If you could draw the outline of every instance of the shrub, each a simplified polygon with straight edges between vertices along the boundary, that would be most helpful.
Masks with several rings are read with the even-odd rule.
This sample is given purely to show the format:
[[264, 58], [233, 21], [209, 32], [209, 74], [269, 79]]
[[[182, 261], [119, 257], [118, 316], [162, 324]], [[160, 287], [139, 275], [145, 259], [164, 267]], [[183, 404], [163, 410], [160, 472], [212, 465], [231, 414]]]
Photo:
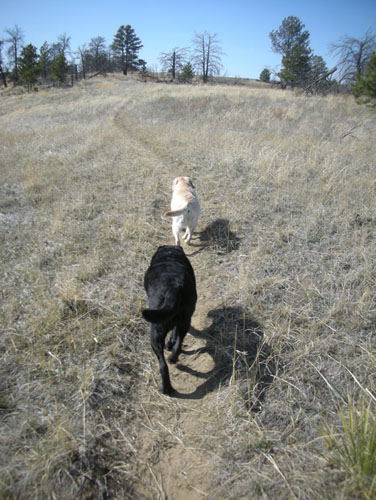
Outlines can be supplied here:
[[264, 82], [270, 82], [270, 80], [271, 74], [269, 69], [265, 68], [264, 68], [260, 74], [260, 75], [259, 79]]
[[182, 69], [182, 71], [180, 77], [184, 82], [191, 82], [194, 76], [194, 71], [191, 63], [189, 62], [185, 64], [185, 65]]

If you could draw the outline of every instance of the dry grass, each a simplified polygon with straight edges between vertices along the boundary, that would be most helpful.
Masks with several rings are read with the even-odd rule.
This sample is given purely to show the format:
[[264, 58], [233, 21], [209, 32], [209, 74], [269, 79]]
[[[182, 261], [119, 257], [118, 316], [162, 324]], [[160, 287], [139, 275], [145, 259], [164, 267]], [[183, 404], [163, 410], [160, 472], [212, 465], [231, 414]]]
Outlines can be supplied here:
[[[278, 90], [233, 86], [169, 86], [113, 77], [88, 81], [72, 89], [43, 91], [30, 95], [2, 95], [0, 109], [0, 206], [2, 301], [1, 310], [1, 420], [0, 497], [35, 498], [135, 498], [134, 488], [142, 481], [140, 462], [158, 460], [158, 445], [168, 446], [168, 434], [155, 433], [151, 450], [146, 451], [144, 425], [153, 426], [144, 413], [144, 400], [154, 412], [167, 411], [176, 416], [177, 402], [155, 399], [156, 368], [139, 310], [145, 301], [141, 278], [157, 245], [172, 241], [169, 223], [160, 218], [169, 201], [171, 179], [176, 175], [192, 175], [201, 200], [200, 236], [191, 259], [209, 307], [207, 336], [217, 363], [218, 383], [205, 400], [210, 417], [200, 444], [207, 452], [216, 473], [209, 498], [373, 498], [376, 483], [361, 484], [340, 461], [333, 461], [321, 429], [331, 428], [344, 433], [339, 406], [345, 407], [349, 397], [355, 406], [371, 401], [369, 422], [374, 423], [376, 383], [375, 319], [376, 251], [375, 114], [346, 97], [309, 98]], [[163, 488], [155, 475], [155, 496], [163, 497]]]

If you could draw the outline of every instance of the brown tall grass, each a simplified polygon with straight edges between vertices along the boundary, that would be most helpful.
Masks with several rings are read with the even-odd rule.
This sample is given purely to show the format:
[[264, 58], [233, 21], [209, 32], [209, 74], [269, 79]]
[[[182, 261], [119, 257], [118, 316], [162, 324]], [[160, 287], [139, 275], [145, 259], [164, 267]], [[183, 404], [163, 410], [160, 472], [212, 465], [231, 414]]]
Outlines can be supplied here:
[[[350, 397], [352, 413], [366, 401], [371, 415], [375, 414], [375, 287], [376, 283], [375, 204], [376, 119], [373, 111], [356, 105], [352, 98], [343, 96], [309, 97], [273, 89], [232, 86], [172, 86], [112, 77], [89, 80], [72, 89], [52, 89], [24, 95], [2, 94], [0, 108], [0, 212], [2, 297], [1, 303], [0, 496], [9, 498], [140, 498], [146, 460], [153, 464], [169, 441], [159, 433], [146, 436], [155, 416], [185, 410], [178, 402], [159, 398], [156, 394], [158, 375], [150, 349], [147, 327], [138, 313], [146, 301], [141, 280], [156, 246], [173, 242], [169, 223], [160, 217], [169, 204], [171, 179], [178, 174], [193, 176], [202, 206], [198, 237], [189, 253], [200, 283], [199, 298], [208, 311], [205, 334], [217, 361], [216, 383], [205, 398], [206, 432], [195, 436], [195, 445], [210, 456], [213, 486], [206, 492], [209, 498], [373, 498], [376, 486], [369, 476], [362, 480], [333, 455], [328, 443], [344, 434], [343, 417]], [[163, 497], [157, 487], [146, 498]], [[330, 439], [322, 435], [330, 428]]]

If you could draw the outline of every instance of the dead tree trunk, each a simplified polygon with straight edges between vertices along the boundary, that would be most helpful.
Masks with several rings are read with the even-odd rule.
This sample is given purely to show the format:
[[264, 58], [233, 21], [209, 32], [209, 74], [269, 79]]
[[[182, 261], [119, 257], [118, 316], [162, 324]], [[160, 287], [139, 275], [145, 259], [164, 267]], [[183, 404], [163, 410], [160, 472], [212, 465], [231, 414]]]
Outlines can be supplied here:
[[336, 71], [337, 71], [337, 67], [334, 67], [334, 68], [322, 75], [318, 78], [308, 84], [304, 89], [306, 95], [313, 92], [313, 89], [317, 89], [319, 83], [325, 80], [330, 76]]
[[7, 85], [6, 78], [1, 65], [0, 66], [0, 72], [3, 83], [5, 88], [7, 88]]

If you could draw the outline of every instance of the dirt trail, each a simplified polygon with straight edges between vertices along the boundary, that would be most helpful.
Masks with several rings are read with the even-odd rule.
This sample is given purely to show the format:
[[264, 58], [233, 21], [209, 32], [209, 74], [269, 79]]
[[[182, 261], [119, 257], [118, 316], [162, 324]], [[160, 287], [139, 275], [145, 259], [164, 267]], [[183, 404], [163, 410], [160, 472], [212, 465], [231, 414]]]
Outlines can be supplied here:
[[[210, 497], [210, 490], [212, 485], [211, 458], [202, 446], [203, 441], [210, 438], [207, 434], [207, 425], [211, 418], [209, 403], [213, 395], [213, 390], [217, 385], [217, 370], [205, 334], [211, 323], [208, 313], [213, 307], [210, 298], [210, 283], [201, 277], [205, 275], [199, 234], [195, 234], [192, 246], [183, 246], [194, 268], [197, 282], [198, 299], [190, 330], [185, 339], [182, 352], [176, 365], [169, 364], [171, 380], [177, 393], [176, 397], [171, 398], [160, 394], [151, 386], [149, 400], [141, 402], [144, 415], [142, 428], [138, 433], [138, 459], [142, 466], [138, 475], [140, 479], [135, 488], [135, 498], [145, 499], [194, 500]], [[128, 157], [135, 155], [145, 164], [150, 164], [150, 172], [158, 173], [164, 185], [169, 186], [174, 176], [185, 174], [176, 172], [176, 166], [150, 149], [131, 134], [127, 134], [124, 144]], [[166, 222], [167, 244], [174, 244], [169, 222]], [[122, 130], [126, 127], [119, 113], [115, 119]], [[159, 382], [157, 364], [155, 362], [156, 388]], [[198, 232], [203, 223], [202, 219], [198, 227]]]
[[[196, 500], [209, 497], [212, 484], [211, 458], [202, 447], [202, 442], [210, 437], [207, 434], [207, 425], [211, 418], [209, 403], [213, 395], [211, 389], [215, 383], [215, 363], [208, 350], [207, 339], [201, 337], [199, 332], [203, 332], [211, 325], [206, 313], [211, 307], [210, 301], [206, 299], [207, 283], [202, 282], [196, 271], [198, 293], [199, 297], [190, 332], [185, 339], [182, 352], [176, 365], [169, 365], [171, 379], [178, 396], [173, 398], [161, 395], [162, 404], [158, 405], [158, 411], [152, 411], [149, 417], [150, 427], [141, 433], [144, 444], [145, 459], [147, 459], [147, 478], [138, 490], [141, 498], [156, 498], [176, 500]], [[156, 438], [154, 429], [159, 428], [165, 437], [155, 459], [150, 454], [151, 441]], [[199, 255], [190, 259], [194, 268], [198, 264]]]

